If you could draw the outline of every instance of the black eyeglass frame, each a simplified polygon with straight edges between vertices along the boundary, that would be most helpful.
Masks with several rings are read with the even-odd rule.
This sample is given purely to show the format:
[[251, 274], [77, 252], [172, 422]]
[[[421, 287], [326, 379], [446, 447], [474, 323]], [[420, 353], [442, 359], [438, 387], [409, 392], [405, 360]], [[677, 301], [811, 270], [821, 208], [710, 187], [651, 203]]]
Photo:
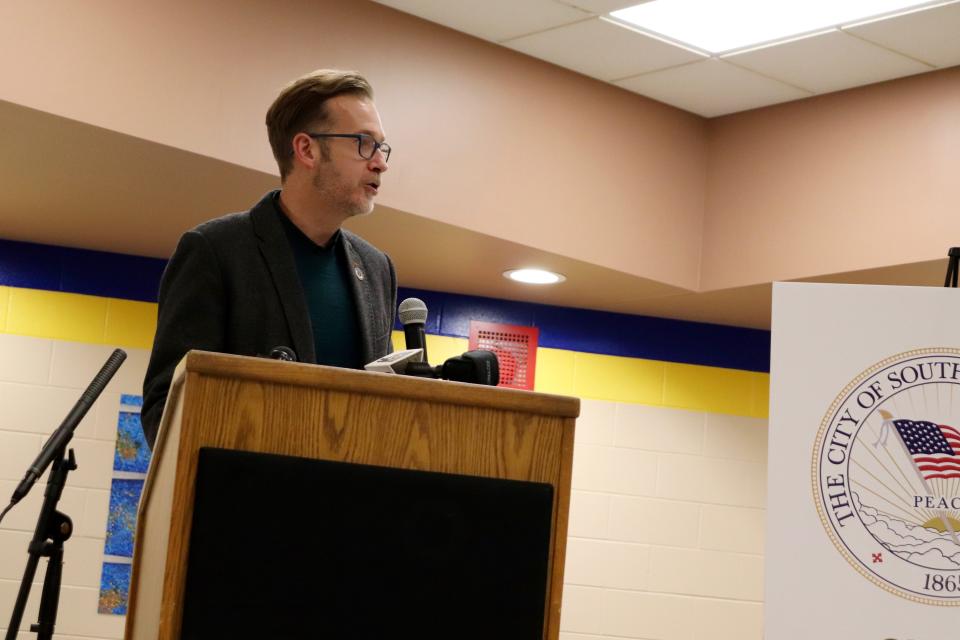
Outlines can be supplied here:
[[[358, 154], [363, 160], [371, 160], [379, 149], [383, 154], [385, 162], [389, 162], [389, 158], [392, 150], [391, 146], [385, 142], [378, 142], [373, 137], [368, 134], [348, 134], [326, 133], [318, 133], [304, 132], [310, 137], [314, 139], [331, 138], [349, 138], [356, 139], [358, 147]], [[364, 156], [361, 151], [364, 139], [369, 139], [373, 141], [373, 150], [369, 156]]]

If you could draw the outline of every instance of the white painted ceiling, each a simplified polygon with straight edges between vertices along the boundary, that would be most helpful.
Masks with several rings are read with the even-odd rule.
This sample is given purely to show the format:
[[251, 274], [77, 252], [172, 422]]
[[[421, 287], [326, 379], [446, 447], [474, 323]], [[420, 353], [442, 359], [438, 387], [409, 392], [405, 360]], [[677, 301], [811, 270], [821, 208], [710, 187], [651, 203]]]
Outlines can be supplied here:
[[[960, 0], [928, 3], [918, 10], [858, 25], [837, 27], [781, 43], [711, 56], [610, 20], [609, 12], [637, 4], [641, 0], [375, 0], [379, 3], [572, 70], [705, 117], [713, 117], [934, 70], [960, 64]], [[769, 0], [779, 3], [798, 0]]]

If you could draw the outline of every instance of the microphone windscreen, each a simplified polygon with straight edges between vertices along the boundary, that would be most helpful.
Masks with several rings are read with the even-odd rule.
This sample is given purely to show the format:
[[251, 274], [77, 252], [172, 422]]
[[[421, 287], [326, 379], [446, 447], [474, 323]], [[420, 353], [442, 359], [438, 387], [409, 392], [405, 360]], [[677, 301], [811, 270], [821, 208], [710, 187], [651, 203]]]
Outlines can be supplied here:
[[427, 308], [424, 302], [417, 298], [407, 298], [400, 303], [398, 310], [398, 316], [402, 325], [413, 323], [425, 324], [427, 317]]

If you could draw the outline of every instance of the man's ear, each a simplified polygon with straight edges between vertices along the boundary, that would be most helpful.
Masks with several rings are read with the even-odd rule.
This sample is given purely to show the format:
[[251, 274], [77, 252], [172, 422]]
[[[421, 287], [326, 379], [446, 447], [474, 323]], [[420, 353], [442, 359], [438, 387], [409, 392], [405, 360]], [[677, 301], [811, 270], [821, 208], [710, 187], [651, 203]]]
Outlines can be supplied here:
[[313, 139], [305, 133], [299, 132], [293, 138], [291, 144], [294, 165], [301, 165], [311, 169], [319, 162], [318, 151], [318, 146], [313, 144]]

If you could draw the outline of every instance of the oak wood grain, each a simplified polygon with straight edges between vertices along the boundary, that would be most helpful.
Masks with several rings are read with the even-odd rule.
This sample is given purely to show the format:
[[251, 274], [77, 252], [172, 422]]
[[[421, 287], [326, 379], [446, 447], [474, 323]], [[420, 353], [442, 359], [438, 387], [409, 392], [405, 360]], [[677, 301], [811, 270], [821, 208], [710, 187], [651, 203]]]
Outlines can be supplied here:
[[[163, 482], [148, 480], [142, 500], [135, 555], [127, 638], [178, 639], [187, 564], [199, 448], [216, 447], [400, 468], [549, 483], [555, 487], [552, 524], [549, 579], [546, 586], [545, 638], [556, 639], [558, 634], [573, 448], [574, 420], [580, 410], [578, 399], [504, 389], [191, 351], [183, 362], [182, 383], [168, 400], [154, 456], [167, 461]], [[138, 567], [163, 567], [163, 575], [144, 575]], [[145, 529], [169, 526], [166, 541]], [[156, 588], [144, 588], [144, 581], [162, 581], [158, 604]], [[171, 493], [167, 499], [155, 499], [166, 491]]]

